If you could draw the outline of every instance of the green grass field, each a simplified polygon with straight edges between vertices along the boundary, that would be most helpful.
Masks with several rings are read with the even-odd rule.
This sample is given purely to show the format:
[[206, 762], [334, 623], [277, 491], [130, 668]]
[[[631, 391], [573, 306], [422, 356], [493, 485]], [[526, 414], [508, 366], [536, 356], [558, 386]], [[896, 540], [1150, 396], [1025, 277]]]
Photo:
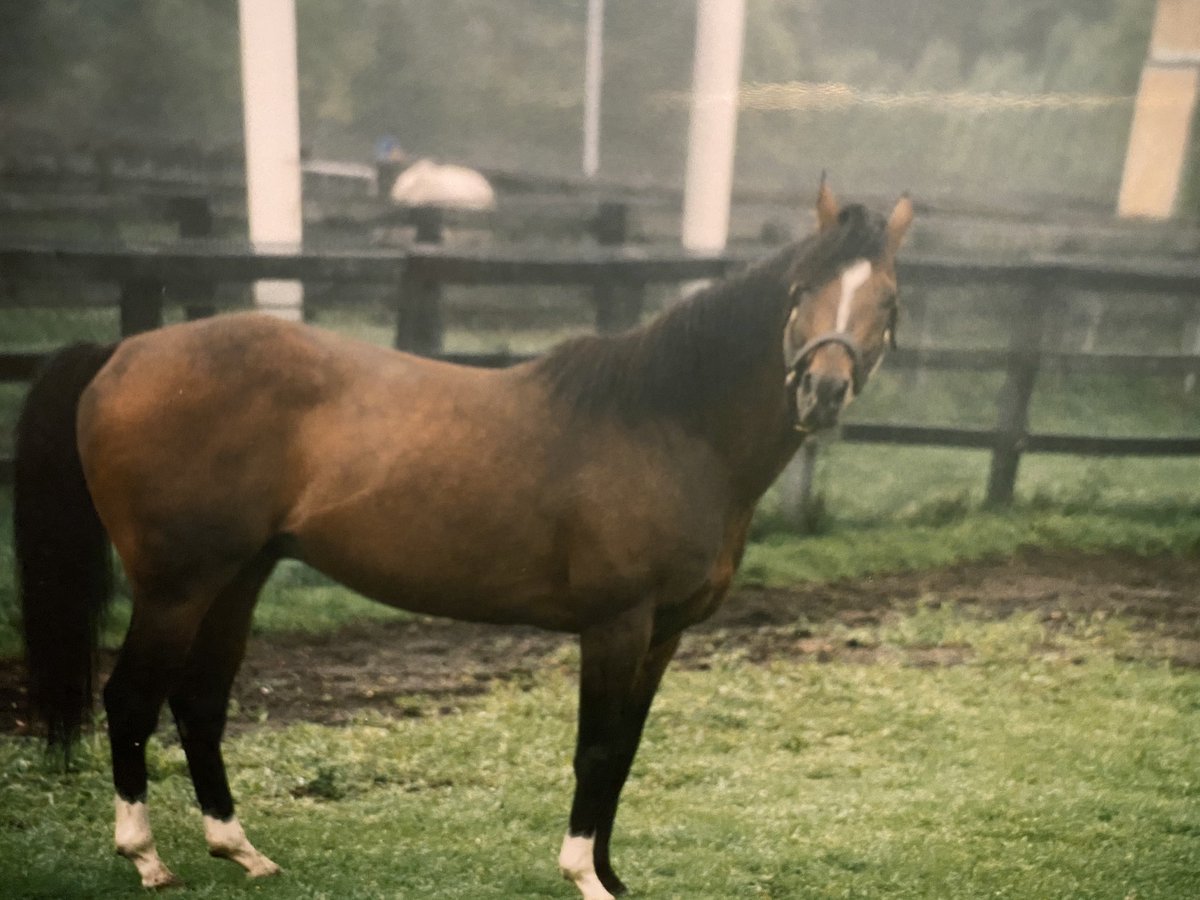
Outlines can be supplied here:
[[[1064, 633], [1049, 633], [1032, 615], [987, 622], [950, 608], [891, 621], [870, 637], [890, 647], [937, 644], [970, 649], [967, 664], [946, 668], [779, 661], [763, 666], [724, 656], [708, 671], [673, 671], [666, 680], [622, 806], [616, 848], [619, 869], [638, 897], [1189, 898], [1200, 892], [1200, 672], [1174, 669], [1137, 649], [1139, 640], [1119, 620], [1093, 621]], [[286, 869], [278, 880], [249, 883], [235, 866], [207, 859], [180, 749], [151, 744], [152, 814], [161, 853], [188, 883], [188, 897], [403, 898], [575, 897], [556, 874], [555, 860], [571, 786], [575, 654], [568, 652], [527, 684], [503, 686], [448, 715], [395, 719], [366, 716], [348, 729], [301, 725], [250, 732], [226, 744], [242, 815], [252, 839]], [[75, 775], [49, 773], [31, 740], [0, 739], [0, 864], [7, 898], [72, 898], [142, 895], [131, 866], [111, 855], [111, 801], [105, 749], [97, 738], [86, 743]]]

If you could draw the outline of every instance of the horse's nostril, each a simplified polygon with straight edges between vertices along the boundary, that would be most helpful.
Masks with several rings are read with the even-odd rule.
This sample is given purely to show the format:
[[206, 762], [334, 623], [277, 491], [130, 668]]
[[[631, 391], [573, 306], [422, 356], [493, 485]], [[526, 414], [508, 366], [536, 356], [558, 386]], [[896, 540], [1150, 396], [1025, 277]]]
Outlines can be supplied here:
[[848, 384], [844, 379], [827, 377], [818, 379], [816, 385], [816, 393], [818, 401], [826, 406], [835, 407], [841, 405], [847, 393]]
[[801, 390], [807, 394], [811, 393], [813, 389], [813, 377], [811, 372], [805, 371], [801, 379]]

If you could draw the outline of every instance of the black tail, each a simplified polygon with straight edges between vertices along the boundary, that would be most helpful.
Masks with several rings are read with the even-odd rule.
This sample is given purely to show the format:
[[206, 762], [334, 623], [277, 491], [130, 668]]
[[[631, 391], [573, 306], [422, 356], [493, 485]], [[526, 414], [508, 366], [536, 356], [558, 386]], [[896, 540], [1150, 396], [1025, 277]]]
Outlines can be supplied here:
[[96, 646], [103, 615], [112, 592], [111, 556], [107, 537], [85, 483], [76, 437], [76, 410], [83, 391], [116, 349], [81, 343], [65, 349], [51, 357], [30, 388], [17, 424], [14, 481], [14, 536], [17, 582], [33, 711], [46, 722], [49, 747], [68, 753], [91, 709]]

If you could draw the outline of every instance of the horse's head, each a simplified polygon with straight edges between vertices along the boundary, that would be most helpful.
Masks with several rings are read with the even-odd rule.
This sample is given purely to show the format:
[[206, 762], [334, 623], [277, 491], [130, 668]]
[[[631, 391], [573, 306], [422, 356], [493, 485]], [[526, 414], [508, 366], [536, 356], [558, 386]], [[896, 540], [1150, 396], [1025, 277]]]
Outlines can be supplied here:
[[898, 310], [895, 257], [913, 217], [913, 205], [906, 195], [899, 200], [886, 222], [855, 205], [842, 210], [823, 179], [817, 201], [818, 247], [827, 244], [836, 264], [795, 272], [790, 285], [795, 305], [786, 324], [783, 339], [787, 386], [794, 399], [795, 427], [804, 432], [835, 426], [841, 410], [851, 402], [880, 363], [887, 347], [894, 346]]

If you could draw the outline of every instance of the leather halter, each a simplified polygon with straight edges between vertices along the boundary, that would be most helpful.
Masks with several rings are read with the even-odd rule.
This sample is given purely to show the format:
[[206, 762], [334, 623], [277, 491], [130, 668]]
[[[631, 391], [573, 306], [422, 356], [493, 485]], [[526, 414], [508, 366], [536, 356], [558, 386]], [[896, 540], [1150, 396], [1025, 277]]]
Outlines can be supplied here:
[[855, 394], [860, 392], [864, 378], [861, 352], [857, 344], [850, 335], [844, 332], [830, 331], [813, 338], [800, 348], [788, 368], [786, 383], [789, 388], [793, 388], [803, 372], [808, 366], [812, 357], [820, 347], [830, 344], [838, 344], [846, 350], [852, 363], [851, 385]]
[[851, 383], [855, 394], [859, 394], [864, 378], [861, 353], [856, 343], [850, 335], [843, 332], [830, 331], [809, 340], [796, 354], [788, 369], [785, 381], [793, 425], [796, 431], [807, 433], [810, 430], [801, 424], [796, 391], [796, 387], [803, 373], [807, 368], [813, 355], [820, 347], [830, 344], [837, 344], [846, 350], [852, 363]]

